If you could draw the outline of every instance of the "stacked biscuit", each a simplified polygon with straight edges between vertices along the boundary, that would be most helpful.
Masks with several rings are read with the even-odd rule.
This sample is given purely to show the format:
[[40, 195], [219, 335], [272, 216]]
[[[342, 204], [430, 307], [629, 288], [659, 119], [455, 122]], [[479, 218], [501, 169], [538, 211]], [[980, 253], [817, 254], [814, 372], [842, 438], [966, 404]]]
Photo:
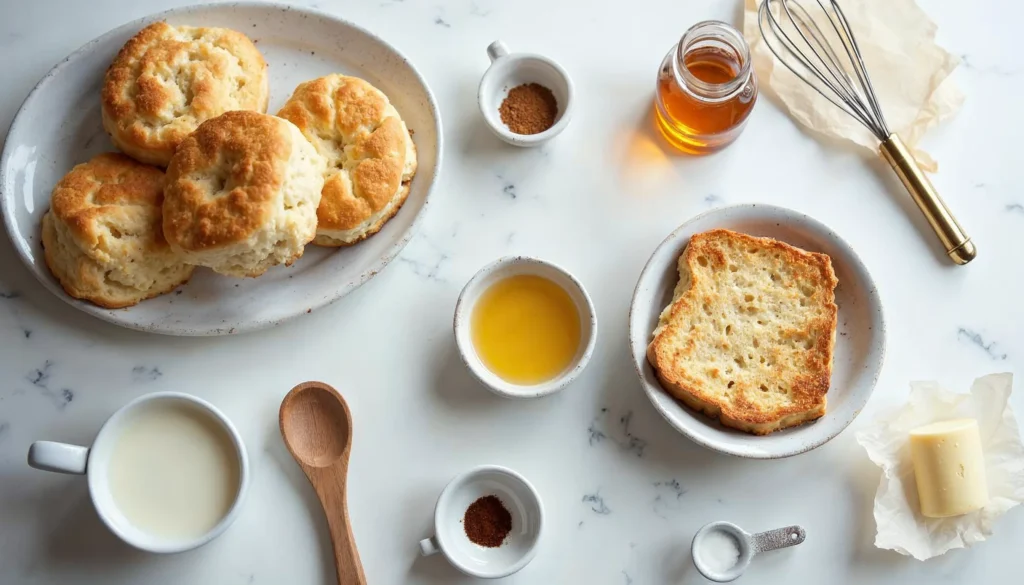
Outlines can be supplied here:
[[73, 168], [56, 186], [41, 228], [47, 266], [69, 295], [109, 308], [126, 307], [167, 292], [186, 282], [197, 265], [229, 276], [256, 277], [278, 264], [291, 265], [310, 243], [326, 246], [349, 246], [377, 232], [403, 205], [416, 167], [416, 153], [408, 129], [386, 96], [364, 80], [335, 74], [303, 83], [276, 116], [267, 115], [269, 88], [266, 62], [248, 37], [229, 29], [174, 26], [159, 22], [145, 28], [125, 44], [106, 73], [102, 91], [102, 121], [114, 144], [125, 154], [105, 153]]

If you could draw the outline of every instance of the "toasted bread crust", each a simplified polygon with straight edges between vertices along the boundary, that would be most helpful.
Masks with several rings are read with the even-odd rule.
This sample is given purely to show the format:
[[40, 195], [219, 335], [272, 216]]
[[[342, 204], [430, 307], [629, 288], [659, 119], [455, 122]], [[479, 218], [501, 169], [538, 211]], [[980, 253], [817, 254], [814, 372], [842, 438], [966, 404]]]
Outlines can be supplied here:
[[[671, 304], [664, 311], [646, 355], [664, 389], [689, 407], [721, 420], [726, 426], [761, 435], [817, 419], [824, 414], [831, 373], [837, 315], [834, 290], [838, 283], [827, 255], [808, 252], [785, 243], [720, 229], [694, 235], [679, 261], [680, 281]], [[741, 344], [752, 338], [753, 347]]]

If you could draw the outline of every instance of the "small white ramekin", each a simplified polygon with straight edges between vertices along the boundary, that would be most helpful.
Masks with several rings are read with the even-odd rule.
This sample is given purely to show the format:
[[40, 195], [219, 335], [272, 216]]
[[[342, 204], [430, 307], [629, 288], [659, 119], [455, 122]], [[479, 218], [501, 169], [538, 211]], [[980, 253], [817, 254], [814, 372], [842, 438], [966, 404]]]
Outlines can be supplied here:
[[[478, 91], [478, 103], [484, 119], [497, 137], [509, 144], [525, 147], [540, 145], [562, 132], [571, 120], [574, 103], [574, 86], [568, 74], [558, 63], [543, 55], [524, 53], [511, 53], [501, 40], [492, 43], [486, 50], [492, 63], [481, 79]], [[531, 135], [515, 134], [501, 121], [499, 109], [510, 89], [526, 83], [537, 83], [551, 90], [557, 102], [558, 112], [554, 125], [546, 131]]]
[[[543, 537], [544, 511], [541, 499], [535, 488], [526, 478], [510, 469], [494, 465], [483, 465], [470, 470], [454, 478], [442, 491], [435, 507], [433, 536], [419, 542], [420, 552], [425, 557], [441, 552], [455, 568], [475, 577], [492, 579], [505, 577], [521, 570], [535, 557]], [[462, 522], [466, 510], [475, 500], [488, 495], [496, 495], [512, 516], [512, 529], [501, 546], [492, 548], [482, 547], [469, 540]]]
[[[456, 306], [454, 318], [454, 334], [461, 357], [468, 369], [489, 389], [499, 395], [512, 398], [532, 398], [547, 395], [563, 389], [578, 377], [588, 363], [593, 353], [597, 337], [597, 325], [596, 314], [592, 301], [581, 283], [566, 270], [553, 264], [531, 257], [516, 256], [502, 258], [486, 266], [476, 273], [463, 288]], [[505, 278], [522, 274], [536, 275], [549, 279], [567, 292], [575, 304], [579, 313], [581, 328], [581, 342], [573, 361], [561, 374], [550, 380], [535, 385], [524, 385], [508, 382], [487, 368], [478, 355], [472, 339], [471, 324], [474, 307], [482, 294], [494, 283]]]

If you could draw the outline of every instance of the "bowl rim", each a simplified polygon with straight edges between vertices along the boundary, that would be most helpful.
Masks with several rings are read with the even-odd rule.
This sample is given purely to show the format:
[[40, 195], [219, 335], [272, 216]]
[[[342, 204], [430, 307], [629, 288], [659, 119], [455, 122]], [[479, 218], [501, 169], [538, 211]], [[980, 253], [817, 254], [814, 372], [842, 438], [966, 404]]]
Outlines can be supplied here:
[[[558, 62], [542, 54], [525, 52], [511, 52], [494, 60], [483, 74], [478, 86], [477, 98], [478, 106], [487, 126], [500, 138], [508, 143], [520, 146], [537, 146], [553, 138], [562, 132], [568, 125], [571, 120], [575, 103], [575, 89], [571, 78], [568, 73]], [[516, 63], [529, 60], [535, 60], [553, 68], [560, 77], [565, 81], [567, 97], [560, 117], [552, 127], [542, 132], [530, 135], [518, 134], [513, 132], [500, 123], [496, 123], [493, 116], [488, 115], [489, 108], [485, 106], [484, 88], [488, 80], [497, 76], [498, 66], [509, 67], [514, 67]]]
[[[219, 4], [192, 4], [171, 8], [146, 15], [118, 25], [81, 45], [48, 70], [29, 92], [19, 106], [6, 135], [3, 148], [0, 152], [0, 213], [8, 240], [24, 266], [44, 288], [69, 305], [89, 315], [118, 326], [138, 331], [175, 336], [216, 336], [257, 331], [277, 326], [334, 303], [366, 283], [391, 263], [418, 232], [441, 176], [444, 158], [444, 131], [441, 113], [434, 93], [420, 71], [406, 55], [380, 36], [356, 23], [315, 8], [288, 5], [284, 3], [244, 0]], [[423, 204], [404, 233], [364, 270], [358, 276], [334, 289], [333, 293], [325, 295], [288, 314], [256, 321], [245, 321], [231, 325], [215, 324], [202, 327], [185, 328], [164, 324], [146, 324], [123, 318], [125, 309], [106, 309], [72, 297], [64, 291], [55, 278], [50, 278], [42, 258], [35, 258], [32, 249], [19, 240], [13, 205], [13, 176], [18, 169], [10, 168], [18, 145], [10, 140], [11, 136], [33, 121], [27, 118], [26, 106], [67, 68], [73, 67], [97, 45], [114, 37], [138, 30], [154, 22], [199, 11], [229, 10], [234, 8], [285, 11], [313, 16], [356, 31], [378, 43], [398, 57], [408, 68], [425, 93], [428, 107], [436, 128], [434, 174], [424, 193]]]
[[[641, 285], [655, 268], [654, 259], [662, 248], [677, 241], [681, 233], [697, 222], [715, 215], [736, 211], [759, 209], [766, 214], [776, 213], [790, 221], [796, 218], [812, 227], [817, 234], [828, 234], [837, 246], [843, 248], [852, 261], [851, 265], [863, 279], [877, 317], [878, 363], [870, 382], [870, 389], [864, 401], [865, 405], [873, 393], [884, 366], [886, 350], [886, 329], [883, 303], [875, 282], [863, 261], [850, 244], [826, 224], [806, 214], [786, 207], [757, 203], [742, 203], [719, 207], [702, 212], [686, 220], [661, 241], [653, 250], [639, 276], [631, 298], [626, 335], [631, 361], [638, 379], [653, 407], [672, 428], [699, 445], [713, 451], [748, 459], [780, 459], [808, 452], [827, 443], [844, 431], [860, 413], [864, 405], [857, 408], [849, 419], [842, 422], [834, 430], [801, 444], [795, 448], [766, 452], [751, 451], [725, 445], [694, 432], [685, 423], [677, 422], [657, 401], [658, 395], [662, 394], [675, 401], [659, 384], [655, 386], [646, 381], [643, 370], [648, 342], [644, 340], [642, 358], [638, 361], [633, 334], [636, 311]], [[722, 424], [710, 419], [702, 424]], [[753, 434], [746, 438], [757, 439]]]
[[[495, 394], [509, 398], [536, 398], [549, 395], [564, 389], [578, 377], [589, 363], [594, 351], [598, 334], [598, 324], [596, 310], [589, 294], [581, 282], [567, 270], [556, 264], [530, 256], [502, 256], [478, 270], [463, 287], [456, 303], [453, 320], [453, 332], [461, 360], [477, 380]], [[481, 281], [503, 270], [517, 265], [543, 266], [558, 272], [574, 285], [584, 301], [582, 305], [574, 301], [583, 318], [590, 321], [590, 332], [581, 352], [572, 367], [564, 371], [556, 377], [538, 384], [524, 385], [507, 382], [486, 368], [479, 359], [470, 359], [470, 354], [475, 355], [475, 348], [464, 344], [460, 332], [470, 326], [471, 315], [467, 314], [467, 306], [477, 299], [482, 290], [470, 298], [469, 294]]]

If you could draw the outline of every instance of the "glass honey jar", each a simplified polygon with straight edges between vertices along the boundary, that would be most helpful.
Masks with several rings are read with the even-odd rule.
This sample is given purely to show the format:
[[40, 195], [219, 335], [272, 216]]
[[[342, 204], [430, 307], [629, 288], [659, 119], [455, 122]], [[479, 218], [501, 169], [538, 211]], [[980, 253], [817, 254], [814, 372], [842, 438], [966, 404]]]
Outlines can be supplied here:
[[661, 133], [674, 147], [691, 154], [708, 154], [719, 150], [732, 143], [741, 132], [757, 98], [757, 81], [751, 65], [749, 48], [743, 36], [732, 26], [720, 21], [703, 21], [691, 27], [664, 59], [658, 73], [656, 96], [656, 123]]

